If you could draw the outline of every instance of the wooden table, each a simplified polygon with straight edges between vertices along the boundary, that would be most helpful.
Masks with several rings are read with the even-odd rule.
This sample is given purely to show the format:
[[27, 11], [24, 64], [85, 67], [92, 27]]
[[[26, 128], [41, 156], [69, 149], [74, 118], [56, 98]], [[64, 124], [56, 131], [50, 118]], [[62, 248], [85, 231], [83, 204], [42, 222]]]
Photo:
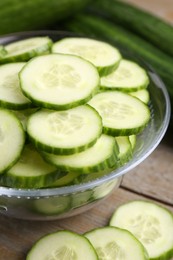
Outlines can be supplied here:
[[[117, 206], [125, 202], [136, 199], [148, 199], [155, 202], [160, 203], [169, 209], [173, 212], [173, 138], [170, 133], [167, 133], [164, 139], [155, 151], [139, 166], [125, 176], [121, 186], [118, 190], [116, 190], [98, 206], [80, 215], [63, 220], [45, 221], [28, 221], [9, 218], [0, 215], [0, 260], [24, 260], [27, 252], [30, 249], [34, 242], [42, 236], [48, 233], [63, 229], [68, 229], [75, 232], [82, 233], [94, 228], [101, 227], [107, 225], [111, 216], [111, 215]], [[157, 0], [153, 1], [147, 0], [131, 0], [129, 1], [135, 3], [149, 10], [153, 7], [152, 11], [170, 21], [173, 21], [173, 4], [172, 0]]]

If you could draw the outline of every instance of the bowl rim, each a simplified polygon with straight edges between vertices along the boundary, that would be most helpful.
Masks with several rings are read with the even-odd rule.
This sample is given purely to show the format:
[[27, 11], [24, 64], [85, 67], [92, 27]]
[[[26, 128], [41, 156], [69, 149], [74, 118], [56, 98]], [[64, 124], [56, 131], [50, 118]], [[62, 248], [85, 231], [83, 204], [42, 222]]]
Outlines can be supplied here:
[[[90, 190], [94, 187], [99, 186], [105, 183], [105, 182], [112, 181], [122, 176], [134, 168], [142, 162], [154, 151], [161, 141], [165, 134], [169, 124], [171, 113], [171, 105], [169, 95], [165, 85], [161, 79], [154, 70], [151, 66], [138, 57], [137, 57], [143, 64], [147, 66], [150, 71], [154, 76], [154, 80], [152, 77], [153, 82], [157, 82], [157, 87], [160, 88], [165, 99], [165, 112], [164, 119], [157, 135], [156, 135], [154, 140], [142, 156], [138, 160], [131, 164], [131, 160], [123, 166], [99, 178], [85, 183], [75, 184], [67, 186], [53, 188], [29, 189], [22, 189], [12, 188], [0, 186], [0, 196], [6, 197], [31, 198], [42, 197], [61, 196], [65, 196], [86, 190]], [[2, 44], [8, 40], [12, 41], [19, 37], [20, 38], [26, 38], [40, 36], [53, 36], [57, 37], [64, 36], [78, 36], [78, 34], [73, 32], [65, 31], [59, 30], [61, 31], [49, 30], [38, 30], [34, 31], [20, 32], [8, 34], [0, 36], [0, 44]]]

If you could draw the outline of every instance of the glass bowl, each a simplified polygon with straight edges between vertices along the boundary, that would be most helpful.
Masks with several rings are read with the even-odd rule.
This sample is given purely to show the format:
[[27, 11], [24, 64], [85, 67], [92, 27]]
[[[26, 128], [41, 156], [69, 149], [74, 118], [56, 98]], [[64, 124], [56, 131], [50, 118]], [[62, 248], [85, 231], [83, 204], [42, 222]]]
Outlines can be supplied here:
[[[43, 220], [60, 219], [78, 214], [92, 207], [107, 196], [120, 185], [123, 175], [130, 171], [148, 157], [158, 145], [162, 139], [168, 126], [170, 118], [170, 100], [166, 88], [161, 80], [151, 68], [142, 61], [131, 56], [124, 50], [120, 50], [124, 56], [136, 61], [147, 70], [150, 80], [149, 91], [151, 100], [150, 104], [151, 114], [151, 121], [142, 133], [138, 137], [136, 146], [133, 157], [129, 162], [122, 167], [111, 172], [105, 175], [86, 182], [58, 188], [30, 189], [19, 189], [3, 187], [0, 187], [0, 213], [4, 215], [22, 219], [39, 220]], [[0, 44], [4, 44], [23, 39], [36, 36], [49, 36], [54, 41], [66, 37], [73, 36], [75, 35], [68, 32], [54, 31], [35, 31], [37, 32], [16, 33], [0, 37]]]

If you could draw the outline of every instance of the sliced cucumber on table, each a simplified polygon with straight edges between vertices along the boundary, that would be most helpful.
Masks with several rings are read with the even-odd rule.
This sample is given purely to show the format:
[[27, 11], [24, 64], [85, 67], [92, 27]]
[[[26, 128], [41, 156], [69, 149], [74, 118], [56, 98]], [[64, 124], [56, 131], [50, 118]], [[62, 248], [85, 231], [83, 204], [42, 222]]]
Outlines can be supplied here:
[[47, 163], [43, 160], [41, 156], [32, 145], [29, 144], [25, 145], [25, 146], [20, 158], [15, 165], [14, 165], [7, 171], [1, 176], [1, 182], [4, 186], [22, 188], [40, 188], [45, 187], [49, 185], [59, 178], [60, 178], [66, 174], [67, 173], [59, 170], [54, 166]]
[[14, 110], [19, 110], [28, 108], [33, 106], [30, 100], [26, 97], [24, 95], [21, 90], [20, 85], [18, 74], [23, 67], [26, 63], [22, 62], [17, 62], [19, 63], [11, 63], [3, 65], [0, 66], [0, 93], [1, 91], [0, 100], [0, 106], [3, 107]]
[[94, 40], [94, 39], [74, 37], [75, 38], [71, 37], [69, 38], [65, 38], [54, 43], [52, 47], [52, 52], [54, 53], [58, 53], [73, 54], [81, 57], [89, 61], [96, 66], [98, 70], [100, 75], [106, 75], [108, 74], [117, 68], [121, 59], [121, 55], [118, 49], [117, 49], [111, 45], [105, 42]]
[[88, 148], [94, 144], [100, 136], [102, 132], [102, 123], [101, 119], [99, 115], [95, 109], [88, 105], [78, 106], [78, 107], [63, 111], [58, 111], [42, 109], [31, 115], [28, 121], [27, 128], [27, 132], [34, 145], [39, 149], [49, 153], [60, 154], [71, 154], [79, 152], [84, 150]]
[[129, 230], [136, 238], [140, 240], [147, 250], [151, 260], [157, 260], [155, 259], [165, 260], [170, 259], [173, 255], [173, 214], [165, 208], [154, 203], [148, 201], [144, 201], [132, 201], [124, 204], [118, 207], [115, 211], [110, 221], [110, 225]]
[[83, 236], [70, 231], [68, 231], [62, 230], [64, 231], [60, 231], [50, 234], [49, 234], [39, 239], [27, 254], [26, 260], [31, 260], [56, 259], [60, 259], [58, 260], [65, 259], [78, 259], [83, 260], [81, 259], [94, 260], [98, 260], [97, 254], [96, 253], [93, 247], [87, 238]]
[[52, 40], [48, 37], [44, 36], [46, 37], [34, 37], [26, 39], [13, 42], [6, 45], [4, 47], [7, 53], [1, 57], [0, 58], [0, 64], [8, 63], [13, 62], [27, 61], [32, 58], [36, 56], [44, 54], [49, 53], [52, 45]]
[[94, 247], [97, 253], [100, 260], [103, 259], [108, 259], [112, 260], [116, 259], [131, 260], [149, 260], [147, 252], [143, 246], [129, 231], [115, 227], [104, 227], [102, 228], [98, 228], [85, 233], [85, 235], [89, 240]]
[[144, 89], [148, 86], [149, 82], [149, 78], [145, 70], [137, 64], [136, 63], [129, 60], [122, 59], [119, 64], [118, 68], [111, 73], [106, 76], [102, 77], [101, 78], [101, 88], [108, 90], [108, 89], [112, 90], [131, 91], [135, 91], [140, 89]]
[[138, 99], [129, 95], [129, 94], [119, 91], [105, 91], [107, 92], [102, 92], [95, 95], [88, 103], [90, 105], [95, 108], [102, 117], [103, 125], [103, 132], [110, 135], [117, 136], [125, 136], [139, 133], [145, 128], [148, 123], [150, 119], [150, 111], [147, 105], [146, 105]]
[[118, 163], [118, 154], [119, 152], [118, 147], [116, 141], [113, 137], [109, 136], [103, 134], [92, 147], [89, 148], [84, 151], [70, 155], [56, 155], [48, 153], [43, 153], [43, 158], [44, 156], [45, 160], [61, 169], [85, 174], [89, 174], [89, 173], [101, 171], [116, 166]]
[[23, 128], [20, 122], [15, 115], [11, 112], [7, 110], [0, 108], [0, 160], [0, 174], [7, 170], [14, 165], [19, 158], [22, 152], [23, 147], [25, 142], [25, 136]]
[[84, 104], [95, 94], [99, 86], [100, 78], [96, 68], [89, 62], [79, 57], [73, 55], [57, 54], [50, 54], [41, 56], [31, 59], [21, 71], [19, 75], [22, 90], [26, 96], [36, 104], [42, 107], [53, 109], [62, 110], [68, 109], [79, 105]]

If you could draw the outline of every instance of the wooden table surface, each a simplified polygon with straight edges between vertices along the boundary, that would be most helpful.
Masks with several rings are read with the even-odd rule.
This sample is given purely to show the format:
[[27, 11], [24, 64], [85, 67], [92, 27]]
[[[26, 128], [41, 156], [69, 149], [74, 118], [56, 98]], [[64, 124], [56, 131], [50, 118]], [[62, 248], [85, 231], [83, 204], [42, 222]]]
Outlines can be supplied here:
[[[84, 213], [77, 216], [62, 220], [44, 221], [31, 221], [8, 218], [0, 214], [0, 260], [24, 260], [27, 252], [30, 249], [34, 242], [42, 236], [51, 232], [63, 229], [68, 229], [75, 232], [82, 233], [94, 228], [101, 227], [107, 225], [112, 214], [116, 207], [121, 204], [130, 200], [139, 199], [148, 199], [155, 202], [160, 203], [169, 209], [173, 212], [173, 138], [170, 133], [167, 133], [161, 143], [153, 153], [140, 165], [126, 175], [123, 180], [121, 187], [113, 192], [112, 194], [96, 207]], [[173, 23], [173, 0], [129, 0], [129, 2], [133, 2], [142, 7], [155, 13]]]

